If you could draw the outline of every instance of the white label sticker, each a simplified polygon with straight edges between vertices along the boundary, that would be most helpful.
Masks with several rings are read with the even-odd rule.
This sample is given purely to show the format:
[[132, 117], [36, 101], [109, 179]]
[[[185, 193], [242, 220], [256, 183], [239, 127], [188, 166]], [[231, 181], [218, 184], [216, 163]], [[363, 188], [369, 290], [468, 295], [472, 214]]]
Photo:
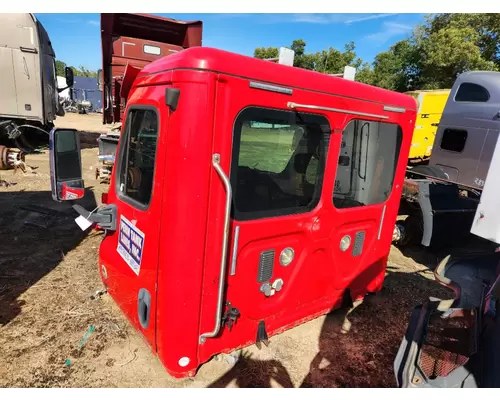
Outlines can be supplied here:
[[122, 214], [120, 217], [120, 222], [118, 242], [117, 251], [127, 264], [133, 270], [136, 275], [139, 275], [144, 245], [145, 235], [127, 219]]
[[483, 187], [485, 182], [484, 181], [484, 180], [477, 178], [475, 178], [474, 181], [475, 184], [480, 187]]
[[68, 200], [74, 200], [78, 199], [78, 198], [77, 194], [67, 191], [66, 194], [65, 199]]
[[81, 215], [75, 219], [75, 221], [78, 225], [82, 231], [84, 231], [89, 228], [92, 224], [92, 223], [82, 216]]

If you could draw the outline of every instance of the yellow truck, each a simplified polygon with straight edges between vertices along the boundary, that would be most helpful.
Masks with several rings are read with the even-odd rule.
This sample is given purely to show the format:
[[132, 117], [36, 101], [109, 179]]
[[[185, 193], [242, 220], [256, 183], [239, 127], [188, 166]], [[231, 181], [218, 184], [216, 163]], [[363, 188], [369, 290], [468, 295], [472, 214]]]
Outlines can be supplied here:
[[409, 164], [417, 164], [427, 162], [430, 157], [438, 124], [440, 120], [451, 89], [443, 89], [441, 90], [420, 90], [405, 92], [409, 95], [415, 98], [418, 106], [418, 110], [409, 157]]

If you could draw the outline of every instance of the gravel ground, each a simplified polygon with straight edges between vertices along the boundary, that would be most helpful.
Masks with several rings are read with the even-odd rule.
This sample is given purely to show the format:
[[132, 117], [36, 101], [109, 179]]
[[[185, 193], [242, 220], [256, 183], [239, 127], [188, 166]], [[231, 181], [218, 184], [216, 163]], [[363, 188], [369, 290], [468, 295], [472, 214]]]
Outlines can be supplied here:
[[[97, 268], [97, 254], [101, 234], [97, 232], [83, 233], [76, 227], [70, 205], [51, 201], [47, 153], [27, 157], [28, 165], [37, 168], [24, 174], [1, 170], [0, 178], [17, 184], [6, 188], [0, 187], [0, 369], [0, 387], [292, 387], [391, 387], [395, 385], [393, 362], [413, 306], [430, 296], [450, 299], [451, 293], [433, 281], [432, 270], [444, 254], [433, 254], [418, 248], [409, 249], [404, 254], [392, 247], [384, 289], [377, 295], [371, 296], [355, 308], [338, 310], [328, 316], [318, 318], [272, 338], [270, 346], [259, 351], [255, 346], [248, 347], [236, 365], [230, 365], [226, 360], [214, 360], [202, 366], [194, 379], [176, 380], [170, 377], [139, 336], [130, 326], [110, 297], [106, 294], [94, 300], [90, 297], [102, 287]], [[100, 132], [105, 131], [99, 115], [68, 114], [56, 121], [59, 126], [75, 128], [85, 132], [82, 156], [86, 186], [85, 206], [89, 209], [95, 207], [107, 186], [95, 181], [95, 172], [97, 149], [95, 140]], [[34, 205], [48, 207], [59, 212], [44, 215], [25, 208]], [[80, 350], [79, 342], [92, 325], [95, 329]]]

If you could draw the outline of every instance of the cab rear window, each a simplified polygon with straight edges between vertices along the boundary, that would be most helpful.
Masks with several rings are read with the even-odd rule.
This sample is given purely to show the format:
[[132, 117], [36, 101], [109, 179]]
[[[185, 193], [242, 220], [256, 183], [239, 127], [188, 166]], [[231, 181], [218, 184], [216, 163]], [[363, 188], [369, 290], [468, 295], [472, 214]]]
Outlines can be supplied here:
[[333, 196], [333, 203], [336, 208], [351, 208], [379, 204], [387, 200], [392, 190], [394, 177], [398, 161], [402, 137], [402, 131], [399, 125], [356, 119], [349, 122], [343, 132], [340, 153], [338, 163]]
[[273, 217], [306, 212], [311, 210], [318, 204], [321, 194], [330, 129], [328, 121], [324, 116], [256, 107], [250, 107], [243, 110], [238, 116], [234, 124], [233, 141], [233, 162], [231, 172], [231, 179], [233, 190], [233, 217], [237, 220], [249, 220], [267, 217]]

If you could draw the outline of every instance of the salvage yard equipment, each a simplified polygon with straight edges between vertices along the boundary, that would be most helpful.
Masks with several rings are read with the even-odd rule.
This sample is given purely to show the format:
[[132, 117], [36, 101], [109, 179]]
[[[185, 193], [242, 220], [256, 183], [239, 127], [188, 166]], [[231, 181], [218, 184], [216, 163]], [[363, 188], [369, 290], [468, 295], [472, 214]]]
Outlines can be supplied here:
[[190, 47], [202, 45], [202, 21], [183, 21], [146, 14], [108, 13], [103, 13], [100, 20], [101, 30], [102, 69], [98, 71], [99, 90], [102, 91], [103, 117], [103, 124], [117, 124], [113, 129], [99, 137], [99, 153], [98, 158], [101, 164], [96, 171], [96, 177], [105, 182], [109, 181], [114, 162], [114, 158], [119, 137], [128, 95], [133, 81], [137, 73], [148, 64], [153, 61], [176, 53]]
[[431, 154], [437, 129], [439, 123], [450, 92], [449, 88], [441, 90], [416, 90], [405, 93], [417, 99], [417, 117], [409, 157], [409, 165], [424, 164], [428, 162]]
[[[432, 298], [414, 308], [404, 337], [394, 363], [396, 379], [399, 387], [426, 388], [432, 387], [445, 388], [500, 388], [500, 251], [496, 250], [468, 257], [452, 254], [443, 259], [434, 272], [436, 280], [453, 291], [456, 295], [451, 301]], [[498, 176], [500, 172], [500, 141], [497, 141], [492, 152], [479, 203], [470, 226], [470, 233], [500, 246], [500, 225]]]
[[452, 88], [439, 124], [428, 165], [421, 165], [408, 169], [407, 178], [404, 183], [400, 214], [407, 217], [397, 222], [394, 234], [394, 243], [401, 247], [414, 243], [429, 247], [440, 247], [461, 241], [469, 236], [472, 222], [479, 203], [482, 190], [500, 132], [500, 73], [488, 71], [471, 71], [459, 75]]
[[73, 72], [71, 68], [65, 68], [67, 88], [58, 88], [55, 63], [55, 54], [49, 36], [40, 21], [32, 14], [27, 13], [23, 14], [3, 13], [0, 18], [0, 169], [13, 169], [20, 163], [24, 162], [24, 155], [34, 152], [39, 145], [46, 145], [48, 141], [48, 133], [53, 127], [57, 115], [61, 115], [58, 93], [73, 85]]

